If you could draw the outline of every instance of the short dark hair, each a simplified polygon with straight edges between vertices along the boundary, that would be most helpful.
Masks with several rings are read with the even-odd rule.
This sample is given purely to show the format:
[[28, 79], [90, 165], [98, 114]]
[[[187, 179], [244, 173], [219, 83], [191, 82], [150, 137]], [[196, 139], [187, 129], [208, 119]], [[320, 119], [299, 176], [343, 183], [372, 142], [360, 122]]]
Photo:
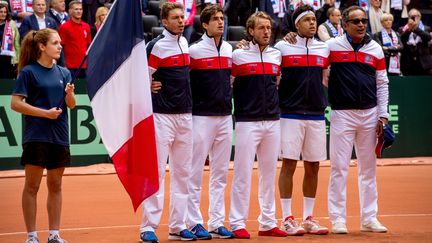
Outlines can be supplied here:
[[302, 13], [307, 11], [311, 11], [315, 13], [314, 9], [309, 5], [305, 4], [306, 5], [303, 5], [294, 10], [293, 14], [292, 15], [292, 23], [295, 24], [295, 21], [298, 16]]
[[183, 4], [176, 2], [166, 2], [162, 5], [161, 9], [160, 18], [163, 19], [167, 19], [170, 11], [174, 9], [180, 9], [184, 11], [184, 9]]
[[78, 4], [82, 6], [82, 2], [81, 2], [77, 0], [74, 0], [70, 2], [68, 6], [69, 8], [69, 9], [73, 7], [73, 5]]
[[201, 12], [200, 17], [201, 26], [204, 23], [208, 24], [210, 22], [211, 18], [211, 16], [219, 12], [220, 12], [223, 14], [224, 12], [221, 6], [217, 4], [209, 4], [211, 5], [207, 5]]
[[362, 7], [354, 5], [352, 6], [351, 6], [345, 9], [342, 14], [342, 21], [343, 23], [347, 23], [349, 17], [349, 13], [353, 11], [360, 10], [367, 16], [367, 14], [365, 10]]

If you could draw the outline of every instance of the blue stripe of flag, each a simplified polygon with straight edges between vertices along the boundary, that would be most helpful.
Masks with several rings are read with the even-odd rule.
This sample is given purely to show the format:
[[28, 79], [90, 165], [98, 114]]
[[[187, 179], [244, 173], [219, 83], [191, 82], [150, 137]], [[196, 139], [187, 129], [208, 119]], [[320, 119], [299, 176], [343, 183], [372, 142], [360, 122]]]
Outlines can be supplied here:
[[104, 25], [97, 34], [88, 52], [87, 75], [87, 92], [91, 101], [97, 92], [114, 73], [125, 60], [129, 57], [134, 46], [144, 40], [144, 36], [142, 22], [140, 0], [116, 0], [112, 7]]

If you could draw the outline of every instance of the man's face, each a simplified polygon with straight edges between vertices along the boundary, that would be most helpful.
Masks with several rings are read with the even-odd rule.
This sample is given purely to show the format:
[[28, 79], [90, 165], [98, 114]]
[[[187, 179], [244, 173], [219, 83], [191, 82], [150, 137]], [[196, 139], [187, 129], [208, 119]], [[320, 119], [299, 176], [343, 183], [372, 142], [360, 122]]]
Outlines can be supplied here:
[[69, 13], [72, 18], [77, 19], [81, 19], [82, 17], [83, 12], [82, 5], [80, 4], [74, 4], [74, 6], [73, 4], [69, 10]]
[[315, 14], [311, 13], [309, 13], [304, 16], [297, 22], [296, 27], [298, 31], [299, 34], [304, 37], [310, 38], [314, 36], [316, 32], [317, 26]]
[[339, 24], [341, 19], [341, 14], [340, 10], [336, 9], [331, 13], [333, 14], [330, 14], [329, 19], [330, 22], [335, 25]]
[[35, 0], [32, 7], [34, 12], [35, 13], [41, 15], [45, 13], [46, 11], [46, 4], [45, 0]]
[[253, 38], [255, 42], [259, 44], [259, 46], [265, 46], [269, 45], [270, 40], [272, 31], [272, 26], [270, 20], [263, 18], [256, 18], [255, 22], [255, 26], [252, 30], [250, 27], [248, 31]]
[[370, 3], [373, 7], [378, 8], [381, 6], [381, 0], [370, 0]]
[[52, 8], [58, 12], [64, 12], [65, 10], [65, 0], [52, 0], [51, 3]]
[[363, 39], [366, 33], [367, 23], [367, 19], [365, 13], [361, 10], [354, 10], [349, 13], [348, 19], [344, 24], [344, 28], [348, 35], [354, 39], [360, 40]]
[[421, 17], [421, 13], [414, 9], [410, 11], [409, 10], [408, 19], [408, 24], [414, 26], [418, 25], [419, 21], [420, 23]]
[[162, 19], [162, 22], [165, 28], [171, 32], [177, 35], [181, 34], [183, 32], [184, 28], [185, 21], [184, 20], [184, 14], [183, 10], [179, 8], [175, 8], [175, 9], [170, 10], [166, 19]]
[[217, 12], [217, 13], [212, 15], [208, 24], [207, 23], [203, 23], [203, 28], [208, 32], [206, 33], [210, 36], [218, 37], [222, 36], [222, 35], [224, 31], [224, 15], [221, 13], [223, 12]]

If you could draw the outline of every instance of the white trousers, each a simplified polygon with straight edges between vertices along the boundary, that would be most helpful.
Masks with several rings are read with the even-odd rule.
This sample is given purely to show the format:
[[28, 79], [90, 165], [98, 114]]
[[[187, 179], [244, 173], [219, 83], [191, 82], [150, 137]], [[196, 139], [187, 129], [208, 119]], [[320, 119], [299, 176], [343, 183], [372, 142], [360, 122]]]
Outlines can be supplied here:
[[330, 219], [333, 223], [341, 222], [346, 224], [346, 192], [347, 178], [353, 145], [354, 145], [358, 163], [358, 183], [360, 199], [361, 223], [365, 224], [371, 220], [376, 218], [378, 208], [377, 201], [376, 164], [375, 148], [376, 144], [376, 134], [377, 112], [375, 108], [364, 110], [331, 110], [330, 144], [330, 150], [331, 172], [328, 193], [328, 207]]
[[251, 183], [255, 154], [257, 154], [259, 171], [259, 181], [258, 198], [260, 209], [260, 214], [258, 218], [259, 226], [259, 230], [269, 230], [277, 226], [277, 222], [275, 218], [275, 183], [277, 162], [280, 145], [280, 120], [275, 121], [243, 122], [236, 122], [236, 139], [234, 163], [234, 176], [232, 185], [231, 196], [230, 214], [229, 219], [232, 230], [238, 230], [246, 227], [245, 223], [248, 217], [250, 199]]
[[158, 168], [160, 189], [155, 194], [148, 198], [143, 203], [143, 214], [141, 228], [141, 232], [148, 231], [154, 231], [159, 225], [162, 213], [164, 200], [164, 180], [168, 156], [169, 156], [170, 176], [170, 195], [169, 228], [169, 233], [177, 233], [186, 228], [186, 224], [188, 192], [188, 187], [187, 182], [190, 175], [190, 171], [192, 160], [192, 116], [190, 113], [180, 114], [161, 114], [155, 113], [154, 116], [155, 123], [156, 143], [158, 155]]
[[208, 225], [208, 230], [212, 231], [223, 225], [225, 217], [225, 190], [227, 182], [227, 173], [230, 159], [232, 143], [232, 135], [233, 125], [231, 116], [193, 116], [193, 155], [191, 173], [188, 186], [189, 190], [188, 209], [188, 226], [193, 227], [197, 224], [203, 224], [203, 218], [200, 209], [203, 170], [206, 158], [209, 154], [210, 164], [209, 199], [209, 207], [208, 212], [209, 216]]

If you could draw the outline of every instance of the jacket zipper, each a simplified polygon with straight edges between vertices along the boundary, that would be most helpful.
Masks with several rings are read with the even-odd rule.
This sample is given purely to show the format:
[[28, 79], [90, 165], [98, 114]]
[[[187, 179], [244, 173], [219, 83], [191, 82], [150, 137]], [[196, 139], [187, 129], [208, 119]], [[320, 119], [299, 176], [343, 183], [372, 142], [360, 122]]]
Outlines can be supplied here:
[[[267, 102], [266, 97], [266, 86], [264, 82], [264, 104], [265, 114], [267, 113], [267, 109], [266, 102], [267, 104], [266, 100]], [[263, 59], [262, 53], [264, 52], [260, 50], [260, 54], [261, 62], [263, 73], [263, 75], [265, 71]], [[259, 46], [258, 47], [259, 49]]]
[[[309, 69], [310, 65], [309, 60], [309, 55], [308, 42], [309, 38], [306, 38], [306, 42], [305, 44], [306, 50], [307, 68], [306, 83], [306, 87], [305, 102], [307, 106], [309, 99], [309, 82], [310, 84], [309, 77]], [[306, 116], [306, 112], [302, 112], [305, 114]]]

